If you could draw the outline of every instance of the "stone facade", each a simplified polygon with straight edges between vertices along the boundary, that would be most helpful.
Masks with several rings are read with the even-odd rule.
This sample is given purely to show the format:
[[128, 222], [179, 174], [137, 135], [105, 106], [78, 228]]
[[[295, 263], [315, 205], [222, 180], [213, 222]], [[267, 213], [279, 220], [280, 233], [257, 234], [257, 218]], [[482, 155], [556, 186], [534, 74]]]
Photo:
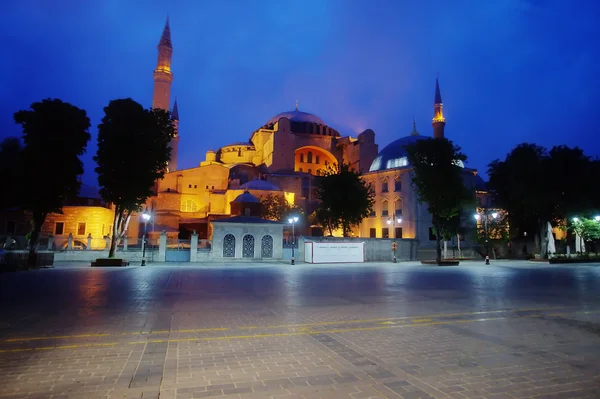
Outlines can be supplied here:
[[48, 215], [45, 222], [42, 227], [41, 232], [42, 236], [54, 235], [54, 246], [60, 249], [67, 241], [68, 236], [72, 235], [75, 245], [80, 244], [87, 245], [89, 235], [93, 238], [91, 242], [92, 246], [91, 249], [104, 249], [105, 245], [104, 236], [112, 234], [112, 225], [114, 221], [114, 211], [109, 208], [97, 206], [66, 206], [62, 208], [63, 214], [52, 213]]
[[240, 218], [240, 222], [233, 222], [225, 220], [217, 221], [213, 222], [212, 258], [247, 258], [280, 259], [283, 257], [283, 224], [279, 223], [258, 220], [250, 222], [245, 218]]

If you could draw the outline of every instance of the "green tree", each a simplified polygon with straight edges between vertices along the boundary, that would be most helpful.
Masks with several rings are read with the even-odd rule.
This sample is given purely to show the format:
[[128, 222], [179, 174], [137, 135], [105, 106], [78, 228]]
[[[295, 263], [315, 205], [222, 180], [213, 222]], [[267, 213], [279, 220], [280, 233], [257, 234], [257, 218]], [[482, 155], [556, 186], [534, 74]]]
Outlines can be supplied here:
[[35, 264], [35, 252], [41, 228], [48, 213], [62, 213], [62, 207], [66, 199], [76, 197], [81, 185], [79, 177], [84, 171], [83, 164], [79, 157], [84, 154], [90, 138], [90, 120], [84, 110], [58, 99], [47, 99], [32, 104], [29, 110], [21, 110], [14, 114], [14, 121], [22, 126], [23, 134], [23, 143], [21, 172], [19, 190], [19, 200], [21, 207], [32, 214], [32, 228], [29, 243], [29, 265]]
[[104, 109], [105, 114], [98, 128], [98, 149], [94, 160], [97, 164], [96, 170], [100, 187], [100, 194], [104, 200], [114, 204], [115, 212], [109, 257], [114, 257], [116, 244], [123, 236], [127, 230], [132, 213], [138, 211], [152, 194], [152, 188], [157, 180], [164, 176], [171, 151], [168, 143], [176, 132], [169, 112], [158, 109], [147, 110], [130, 98], [111, 101]]
[[268, 194], [265, 198], [261, 198], [261, 217], [268, 220], [283, 222], [286, 222], [289, 215], [294, 214], [299, 216], [304, 214], [302, 208], [294, 204], [290, 204], [283, 196], [279, 195]]
[[462, 153], [460, 148], [447, 139], [435, 139], [431, 138], [418, 141], [406, 147], [408, 162], [412, 166], [411, 175], [412, 183], [420, 203], [428, 204], [428, 210], [432, 217], [432, 223], [436, 233], [436, 261], [441, 263], [441, 238], [457, 232], [460, 218], [461, 209], [473, 201], [473, 195], [465, 188], [461, 168], [457, 165], [458, 161], [466, 161], [467, 157]]
[[579, 235], [584, 242], [588, 242], [598, 240], [600, 240], [600, 222], [595, 220], [582, 217], [577, 217], [572, 219], [572, 223], [570, 224], [569, 229]]
[[2, 179], [4, 194], [0, 196], [0, 209], [5, 209], [18, 206], [20, 204], [18, 196], [20, 192], [20, 183], [22, 179], [22, 153], [23, 147], [21, 141], [18, 137], [6, 137], [0, 144], [0, 175]]
[[317, 196], [320, 202], [319, 206], [316, 211], [317, 218], [321, 221], [323, 228], [332, 232], [333, 227], [340, 226], [345, 237], [349, 235], [352, 227], [359, 225], [362, 220], [369, 215], [374, 203], [374, 195], [369, 184], [363, 180], [358, 172], [351, 168], [348, 164], [343, 163], [329, 168], [319, 177], [317, 185]]

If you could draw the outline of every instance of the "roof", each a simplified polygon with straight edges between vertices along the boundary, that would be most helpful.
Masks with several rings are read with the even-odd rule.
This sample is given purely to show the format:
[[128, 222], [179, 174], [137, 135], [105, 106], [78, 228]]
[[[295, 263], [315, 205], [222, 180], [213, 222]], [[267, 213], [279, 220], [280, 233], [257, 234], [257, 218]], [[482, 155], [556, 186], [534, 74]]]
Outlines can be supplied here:
[[280, 113], [271, 118], [266, 124], [273, 124], [279, 121], [279, 119], [284, 117], [288, 119], [293, 122], [307, 122], [322, 125], [327, 125], [322, 119], [315, 115], [297, 110], [289, 111]]
[[239, 187], [245, 190], [252, 190], [273, 191], [281, 191], [278, 187], [268, 181], [257, 179], [246, 182]]
[[260, 201], [258, 198], [251, 194], [247, 191], [245, 191], [245, 192], [236, 197], [233, 201], [233, 202], [238, 203], [260, 203]]
[[479, 175], [476, 175], [475, 178], [475, 182], [476, 190], [479, 191], [486, 191], [487, 189], [487, 182], [485, 182], [483, 178]]
[[371, 165], [369, 170], [370, 172], [391, 169], [406, 166], [408, 166], [407, 153], [405, 147], [423, 139], [429, 139], [430, 137], [418, 135], [410, 135], [396, 140], [389, 144], [382, 150], [379, 153]]
[[212, 223], [238, 223], [261, 224], [278, 224], [280, 225], [284, 223], [263, 219], [258, 217], [246, 216], [235, 216], [230, 218], [220, 219], [213, 220]]

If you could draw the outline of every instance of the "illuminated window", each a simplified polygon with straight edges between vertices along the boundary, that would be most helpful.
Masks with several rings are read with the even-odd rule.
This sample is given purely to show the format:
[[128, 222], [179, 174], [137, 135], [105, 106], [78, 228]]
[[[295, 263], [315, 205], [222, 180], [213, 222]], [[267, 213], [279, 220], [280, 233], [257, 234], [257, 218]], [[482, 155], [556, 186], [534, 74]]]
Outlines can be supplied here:
[[369, 170], [370, 171], [376, 171], [380, 169], [381, 165], [381, 157], [377, 157], [373, 162]]
[[398, 158], [392, 159], [387, 161], [386, 165], [386, 169], [398, 168], [399, 167], [404, 167], [408, 165], [408, 161], [406, 157], [400, 157], [402, 158]]
[[85, 235], [86, 227], [86, 223], [78, 223], [77, 234], [78, 235]]
[[197, 212], [197, 207], [196, 203], [192, 200], [187, 200], [184, 202], [182, 202], [181, 208], [181, 212]]

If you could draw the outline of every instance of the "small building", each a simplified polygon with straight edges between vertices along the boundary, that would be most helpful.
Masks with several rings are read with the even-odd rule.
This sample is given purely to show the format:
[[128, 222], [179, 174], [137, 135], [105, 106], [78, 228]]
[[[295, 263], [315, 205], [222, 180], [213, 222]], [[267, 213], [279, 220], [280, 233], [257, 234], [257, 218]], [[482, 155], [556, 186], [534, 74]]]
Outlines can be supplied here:
[[279, 259], [283, 258], [283, 223], [267, 220], [261, 218], [261, 201], [246, 190], [231, 202], [232, 217], [212, 221], [212, 258]]

